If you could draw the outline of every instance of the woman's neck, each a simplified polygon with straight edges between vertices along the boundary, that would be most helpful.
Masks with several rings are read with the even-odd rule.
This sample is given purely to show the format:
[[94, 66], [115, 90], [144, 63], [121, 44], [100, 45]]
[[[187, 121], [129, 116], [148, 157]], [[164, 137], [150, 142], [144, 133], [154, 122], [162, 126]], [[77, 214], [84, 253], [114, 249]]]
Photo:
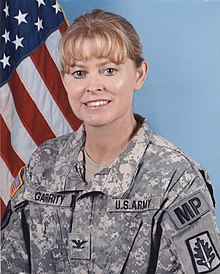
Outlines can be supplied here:
[[138, 125], [134, 117], [129, 122], [125, 123], [121, 123], [118, 125], [114, 124], [112, 125], [108, 125], [100, 127], [91, 127], [85, 124], [86, 134], [86, 138], [85, 149], [90, 158], [94, 161], [98, 163], [103, 163], [103, 164], [112, 162], [125, 148], [132, 137], [137, 130], [138, 129]]

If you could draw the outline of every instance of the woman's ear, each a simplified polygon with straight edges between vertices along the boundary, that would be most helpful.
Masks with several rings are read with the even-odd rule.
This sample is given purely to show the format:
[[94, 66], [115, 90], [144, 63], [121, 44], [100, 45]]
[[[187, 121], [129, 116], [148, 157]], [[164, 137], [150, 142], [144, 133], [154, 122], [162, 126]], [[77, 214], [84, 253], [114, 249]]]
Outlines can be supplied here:
[[147, 75], [148, 69], [148, 64], [145, 60], [141, 63], [140, 67], [137, 68], [137, 76], [135, 85], [134, 90], [139, 90], [143, 85], [145, 81]]

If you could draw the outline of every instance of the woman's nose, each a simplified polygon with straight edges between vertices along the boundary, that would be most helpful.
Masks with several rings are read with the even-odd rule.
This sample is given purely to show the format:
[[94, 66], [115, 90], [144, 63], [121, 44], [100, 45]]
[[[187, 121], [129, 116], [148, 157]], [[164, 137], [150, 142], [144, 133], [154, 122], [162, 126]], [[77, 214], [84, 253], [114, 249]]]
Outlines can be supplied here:
[[100, 78], [102, 77], [99, 76], [91, 76], [89, 79], [87, 87], [87, 92], [99, 92], [103, 90], [104, 88], [104, 86]]

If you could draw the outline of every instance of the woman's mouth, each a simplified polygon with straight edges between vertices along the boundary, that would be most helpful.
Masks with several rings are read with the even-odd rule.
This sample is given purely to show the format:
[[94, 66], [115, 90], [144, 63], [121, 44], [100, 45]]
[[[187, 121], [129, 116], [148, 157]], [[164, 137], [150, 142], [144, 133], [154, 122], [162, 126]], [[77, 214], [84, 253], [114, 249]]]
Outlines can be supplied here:
[[98, 101], [92, 101], [85, 103], [88, 107], [97, 107], [106, 105], [111, 101], [105, 100], [102, 100]]

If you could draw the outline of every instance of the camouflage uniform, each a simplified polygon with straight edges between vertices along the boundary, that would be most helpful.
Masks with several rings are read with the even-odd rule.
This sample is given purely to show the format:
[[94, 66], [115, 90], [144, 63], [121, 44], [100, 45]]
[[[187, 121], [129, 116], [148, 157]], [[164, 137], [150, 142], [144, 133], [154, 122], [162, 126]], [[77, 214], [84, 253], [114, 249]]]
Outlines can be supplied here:
[[76, 133], [51, 140], [42, 145], [33, 155], [28, 166], [23, 169], [15, 181], [11, 200], [3, 223], [2, 258], [2, 273], [75, 273], [79, 274], [90, 273], [98, 274], [103, 273], [109, 274], [132, 273], [140, 274], [145, 273], [220, 273], [220, 247], [214, 212], [211, 185], [205, 171], [178, 149], [160, 137], [152, 133], [144, 120], [140, 128], [121, 155], [110, 165], [105, 167], [100, 173], [95, 175], [92, 181], [88, 185], [84, 180], [84, 160], [83, 147], [85, 139], [85, 134], [82, 126]]

